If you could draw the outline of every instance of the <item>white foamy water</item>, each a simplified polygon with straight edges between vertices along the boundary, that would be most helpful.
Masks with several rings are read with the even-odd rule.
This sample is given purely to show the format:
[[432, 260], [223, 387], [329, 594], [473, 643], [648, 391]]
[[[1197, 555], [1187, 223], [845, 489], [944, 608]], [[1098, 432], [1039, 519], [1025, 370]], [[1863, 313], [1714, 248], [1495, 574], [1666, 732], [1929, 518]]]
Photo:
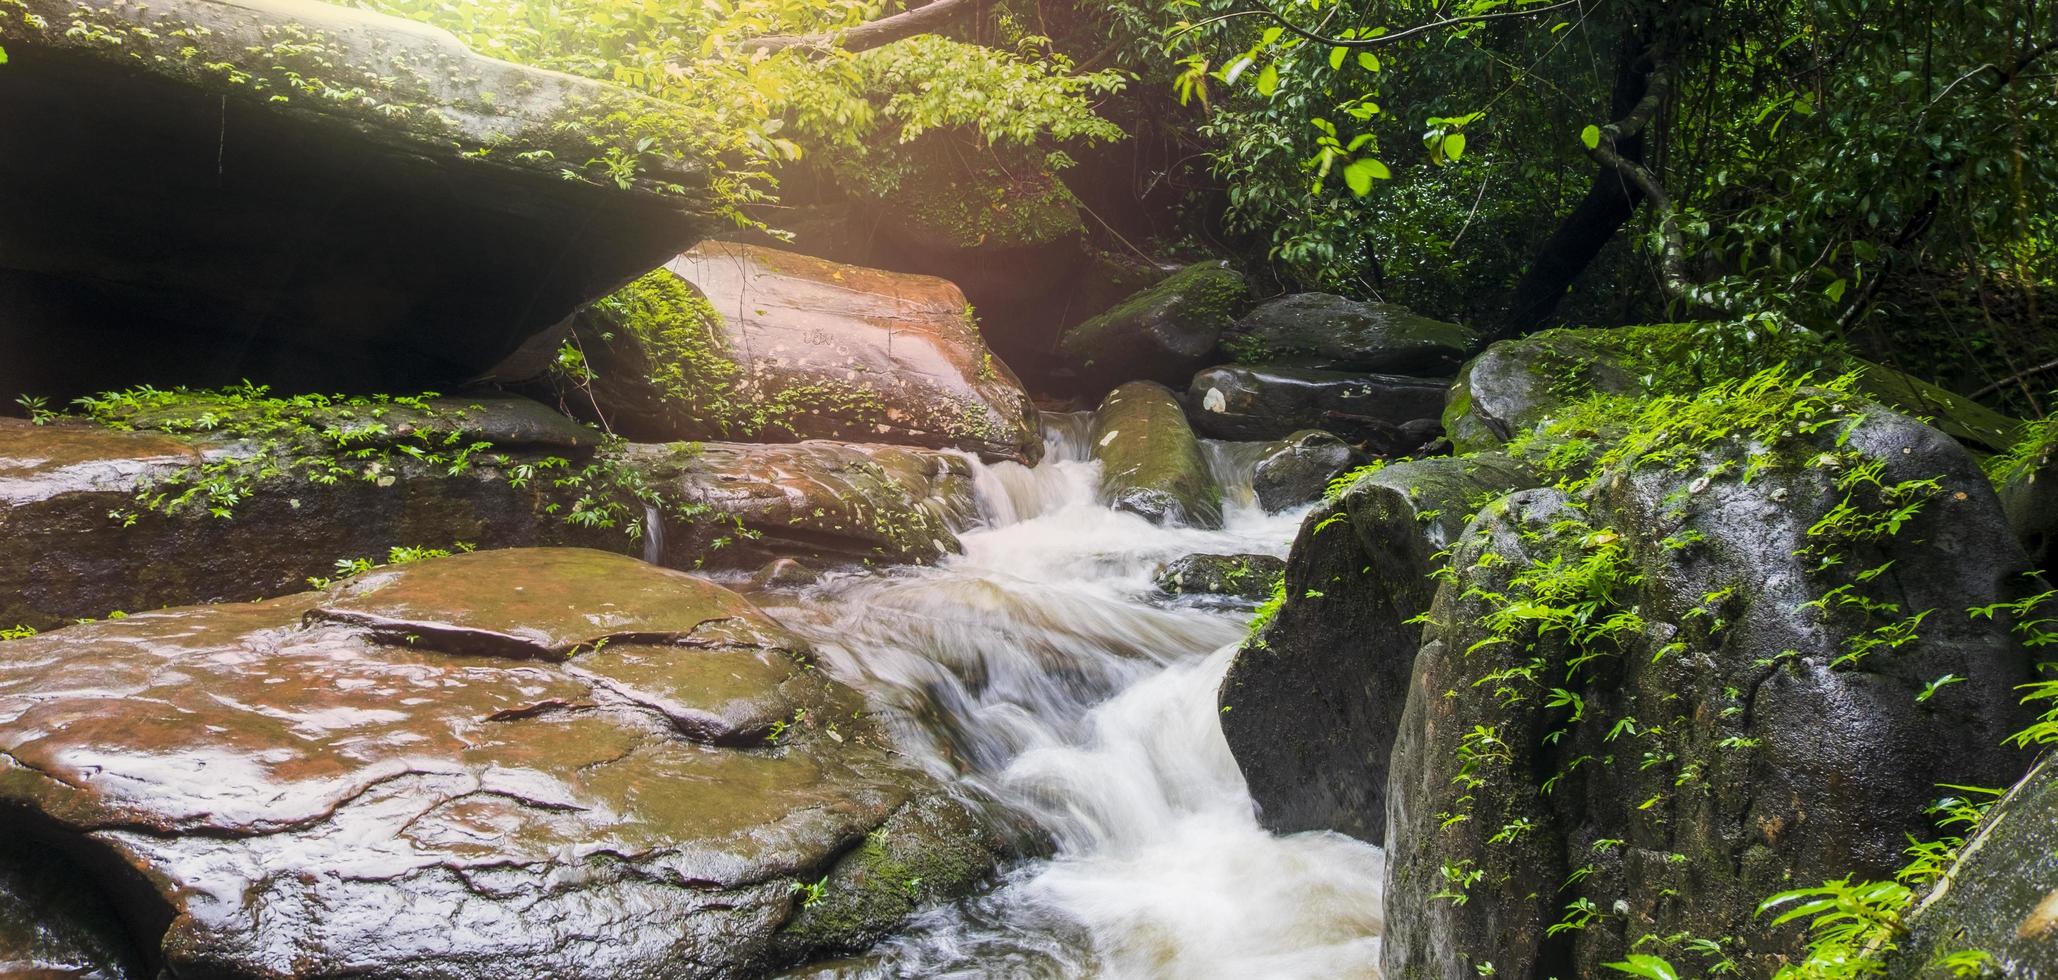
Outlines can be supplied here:
[[1301, 514], [1264, 515], [1251, 501], [1248, 446], [1209, 445], [1209, 464], [1225, 491], [1226, 525], [1222, 530], [1166, 529], [1096, 503], [1097, 465], [1086, 460], [1083, 415], [1046, 416], [1048, 454], [1035, 469], [1009, 463], [975, 468], [983, 527], [962, 534], [966, 553], [932, 568], [830, 576], [800, 595], [762, 597], [768, 609], [814, 643], [830, 673], [868, 694], [916, 761], [1048, 837], [1052, 855], [1013, 867], [992, 891], [921, 915], [904, 935], [861, 957], [801, 973], [813, 977], [1343, 978], [1377, 976], [1381, 852], [1334, 833], [1275, 836], [1259, 827], [1247, 789], [1219, 730], [1214, 694], [1246, 627], [1248, 613], [1164, 603], [1155, 597], [1149, 576], [1162, 561], [1194, 553], [1285, 553]]

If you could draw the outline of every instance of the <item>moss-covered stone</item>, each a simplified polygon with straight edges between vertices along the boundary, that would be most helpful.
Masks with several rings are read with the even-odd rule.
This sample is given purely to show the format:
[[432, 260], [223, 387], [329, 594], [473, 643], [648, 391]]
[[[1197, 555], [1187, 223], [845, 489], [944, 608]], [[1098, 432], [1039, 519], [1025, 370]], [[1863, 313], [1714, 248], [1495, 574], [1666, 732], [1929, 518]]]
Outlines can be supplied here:
[[1881, 404], [1931, 422], [1976, 452], [2000, 452], [2015, 444], [2022, 432], [2021, 423], [1937, 386], [1887, 367], [1827, 348], [1806, 336], [1766, 337], [1728, 349], [1722, 339], [1745, 328], [1734, 325], [1685, 323], [1598, 329], [1555, 329], [1492, 345], [1462, 368], [1444, 411], [1444, 428], [1459, 453], [1493, 449], [1531, 429], [1572, 403], [1596, 394], [1681, 394], [1724, 381], [1741, 379], [1781, 362], [1826, 378], [1852, 372], [1857, 378], [1857, 390]]
[[775, 946], [789, 958], [805, 952], [826, 953], [859, 951], [875, 943], [922, 906], [965, 895], [991, 874], [1003, 850], [1003, 843], [979, 815], [961, 801], [939, 794], [914, 799], [901, 807], [851, 851], [838, 858], [819, 881], [803, 887], [800, 905], [778, 935]]
[[1131, 382], [1112, 391], [1096, 411], [1089, 434], [1093, 458], [1101, 465], [1099, 495], [1112, 508], [1140, 515], [1160, 524], [1220, 527], [1223, 519], [1220, 487], [1214, 482], [1198, 442], [1176, 398], [1164, 386], [1150, 382]]
[[1161, 591], [1171, 595], [1210, 595], [1244, 599], [1254, 602], [1269, 598], [1285, 568], [1285, 561], [1274, 556], [1257, 554], [1218, 555], [1214, 554], [1197, 554], [1184, 556], [1159, 566], [1153, 574], [1153, 581]]
[[1222, 338], [1222, 349], [1240, 363], [1278, 362], [1322, 369], [1447, 377], [1473, 348], [1477, 337], [1464, 326], [1431, 319], [1394, 304], [1360, 302], [1325, 293], [1295, 293], [1266, 301], [1238, 320]]
[[[1885, 975], [1893, 980], [1938, 980], [1967, 976], [2040, 977], [2058, 975], [2058, 882], [2058, 762], [2048, 756], [1987, 813], [1978, 830], [1963, 846], [1958, 860], [1922, 899], [1909, 919], [1907, 936], [1887, 958]], [[1953, 959], [1974, 972], [1953, 970]]]
[[1067, 330], [1059, 341], [1059, 351], [1071, 359], [1084, 385], [1104, 387], [1132, 380], [1150, 380], [1169, 385], [1182, 385], [1214, 356], [1220, 336], [1250, 305], [1248, 280], [1221, 261], [1195, 263], [1130, 297], [1104, 313]]
[[746, 439], [771, 442], [837, 438], [967, 450], [991, 457], [1033, 462], [1041, 453], [1030, 400], [1012, 373], [985, 345], [964, 295], [945, 280], [862, 268], [758, 246], [707, 241], [625, 288], [580, 318], [574, 329], [575, 346], [552, 376], [560, 402], [631, 437], [645, 439]]

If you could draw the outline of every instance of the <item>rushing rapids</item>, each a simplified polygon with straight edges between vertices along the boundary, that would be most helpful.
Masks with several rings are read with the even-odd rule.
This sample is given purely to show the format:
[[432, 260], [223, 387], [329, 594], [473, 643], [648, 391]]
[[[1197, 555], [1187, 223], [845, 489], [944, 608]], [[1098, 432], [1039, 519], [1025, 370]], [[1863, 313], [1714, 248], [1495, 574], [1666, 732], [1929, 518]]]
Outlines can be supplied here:
[[896, 729], [900, 750], [949, 781], [1048, 856], [1015, 866], [985, 895], [925, 913], [904, 935], [861, 957], [802, 970], [809, 977], [1360, 977], [1376, 975], [1381, 927], [1380, 850], [1333, 833], [1274, 836], [1259, 828], [1247, 790], [1217, 724], [1214, 694], [1250, 611], [1162, 601], [1149, 580], [1157, 564], [1194, 552], [1284, 554], [1301, 513], [1264, 514], [1252, 501], [1247, 447], [1210, 444], [1208, 462], [1223, 491], [1227, 522], [1222, 530], [1168, 529], [1097, 504], [1084, 415], [1045, 415], [1046, 454], [1036, 468], [1010, 463], [974, 467], [982, 525], [962, 535], [965, 553], [933, 567], [830, 575], [803, 590], [754, 597], [817, 648], [829, 673], [862, 691]]

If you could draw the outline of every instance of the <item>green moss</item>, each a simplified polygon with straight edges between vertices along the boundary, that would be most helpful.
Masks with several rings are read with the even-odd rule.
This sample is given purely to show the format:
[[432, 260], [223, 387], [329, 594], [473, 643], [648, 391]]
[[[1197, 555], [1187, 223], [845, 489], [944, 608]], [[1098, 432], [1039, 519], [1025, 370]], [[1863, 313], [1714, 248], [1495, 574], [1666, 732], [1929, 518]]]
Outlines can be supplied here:
[[796, 953], [860, 949], [875, 941], [926, 902], [960, 895], [986, 876], [993, 868], [995, 844], [971, 812], [954, 800], [928, 796], [905, 805], [837, 862], [815, 886], [798, 886], [808, 896], [778, 936], [781, 946]]
[[1219, 262], [1209, 261], [1187, 266], [1150, 287], [1131, 296], [1109, 310], [1067, 331], [1061, 345], [1066, 351], [1091, 363], [1095, 354], [1114, 345], [1114, 336], [1128, 331], [1140, 322], [1155, 320], [1179, 324], [1183, 331], [1199, 334], [1224, 331], [1243, 312], [1249, 298], [1249, 286], [1241, 275]]

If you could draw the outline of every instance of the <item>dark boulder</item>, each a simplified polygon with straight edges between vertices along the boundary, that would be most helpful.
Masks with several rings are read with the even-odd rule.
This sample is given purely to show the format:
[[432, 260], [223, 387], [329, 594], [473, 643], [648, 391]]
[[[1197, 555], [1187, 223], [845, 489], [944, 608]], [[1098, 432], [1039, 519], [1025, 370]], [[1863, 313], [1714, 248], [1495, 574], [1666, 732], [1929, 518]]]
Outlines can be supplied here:
[[1285, 561], [1274, 556], [1255, 554], [1218, 555], [1214, 554], [1194, 554], [1162, 564], [1154, 573], [1154, 582], [1161, 591], [1173, 595], [1212, 595], [1259, 601], [1271, 595], [1275, 584], [1285, 569]]
[[145, 977], [143, 961], [104, 894], [86, 884], [89, 871], [41, 842], [16, 834], [0, 845], [0, 975], [28, 980], [127, 980]]
[[1331, 481], [1366, 463], [1369, 458], [1337, 436], [1318, 430], [1304, 430], [1292, 434], [1267, 448], [1253, 466], [1252, 485], [1257, 502], [1268, 512], [1274, 513], [1321, 499]]
[[1756, 914], [1759, 901], [1783, 889], [1843, 877], [1886, 878], [1903, 865], [1908, 836], [1927, 832], [1937, 784], [2008, 785], [2028, 761], [2002, 742], [2027, 721], [2016, 687], [2034, 677], [2031, 656], [2007, 625], [1966, 612], [2025, 596], [2027, 564], [1972, 456], [1941, 432], [1843, 391], [1763, 384], [1672, 401], [1651, 428], [1631, 432], [1610, 465], [1566, 490], [1525, 490], [1488, 507], [1463, 534], [1428, 616], [1390, 766], [1386, 901], [1416, 914], [1388, 918], [1382, 972], [1398, 978], [1512, 977], [1595, 976], [1654, 936], [1720, 937], [1744, 975], [1767, 975], [1800, 950], [1802, 932]]
[[774, 442], [838, 439], [957, 449], [1033, 463], [1042, 452], [1029, 398], [1012, 372], [987, 349], [963, 293], [943, 279], [863, 268], [753, 245], [706, 241], [577, 317], [573, 334], [584, 357], [583, 369], [553, 371], [551, 377], [559, 403], [630, 438], [648, 441], [730, 439]]
[[[1984, 816], [1979, 829], [1962, 847], [1958, 861], [1920, 900], [1908, 923], [1908, 932], [1886, 961], [1885, 975], [1896, 980], [1943, 980], [1958, 976], [2049, 977], [2058, 973], [2058, 866], [2058, 772], [2048, 756]], [[1973, 973], [1954, 972], [1946, 964], [1947, 957], [1985, 954], [1984, 969]]]
[[1434, 440], [1449, 384], [1441, 380], [1391, 375], [1352, 373], [1273, 365], [1223, 365], [1194, 374], [1187, 392], [1194, 426], [1208, 437], [1237, 440], [1279, 440], [1298, 430], [1313, 428], [1331, 432], [1377, 455], [1405, 454]]
[[[9, 642], [0, 673], [0, 822], [11, 837], [29, 832], [106, 870], [77, 885], [106, 893], [166, 976], [733, 976], [752, 974], [892, 928], [913, 904], [855, 903], [840, 937], [787, 930], [805, 914], [803, 889], [876, 835], [891, 838], [910, 825], [954, 858], [928, 865], [922, 883], [888, 882], [922, 898], [955, 896], [989, 872], [996, 855], [977, 823], [932, 780], [900, 763], [864, 717], [861, 697], [822, 676], [802, 642], [738, 595], [695, 577], [594, 550], [546, 549], [481, 552], [374, 571], [324, 590], [256, 603], [170, 609]], [[860, 885], [831, 870], [821, 900]]]
[[1458, 453], [1495, 449], [1580, 400], [1596, 395], [1683, 394], [1725, 381], [1736, 380], [1784, 361], [1821, 379], [1851, 372], [1858, 392], [1887, 407], [1925, 420], [1977, 452], [2002, 452], [2015, 444], [2021, 432], [2021, 423], [1938, 386], [1882, 365], [1803, 341], [1780, 345], [1766, 342], [1761, 353], [1747, 357], [1713, 358], [1703, 349], [1715, 344], [1706, 331], [1729, 329], [1714, 325], [1685, 323], [1598, 329], [1556, 329], [1494, 344], [1461, 368], [1443, 415], [1444, 428]]
[[1356, 301], [1327, 293], [1296, 293], [1263, 302], [1233, 325], [1222, 337], [1222, 349], [1240, 363], [1288, 363], [1321, 369], [1445, 377], [1455, 372], [1477, 342], [1477, 336], [1465, 327], [1424, 317], [1396, 304]]
[[[416, 390], [461, 384], [580, 308], [694, 242], [709, 224], [660, 186], [705, 184], [669, 139], [645, 146], [617, 120], [663, 120], [697, 139], [705, 118], [607, 84], [480, 57], [441, 30], [356, 8], [302, 0], [172, 0], [144, 5], [99, 1], [24, 0], [0, 26], [10, 61], [0, 73], [0, 128], [16, 151], [0, 155], [0, 303], [9, 313], [0, 329], [0, 401], [26, 394], [54, 399], [140, 383], [212, 385], [247, 379], [308, 390]], [[583, 162], [628, 152], [639, 167], [628, 188]]]
[[1171, 390], [1152, 382], [1131, 382], [1112, 391], [1095, 412], [1089, 432], [1092, 458], [1101, 464], [1099, 491], [1102, 500], [1114, 509], [1134, 513], [1164, 525], [1184, 525], [1213, 528], [1222, 525], [1221, 490], [1210, 473], [1198, 441]]
[[[570, 544], [652, 555], [676, 567], [754, 567], [774, 557], [877, 562], [930, 561], [958, 550], [954, 529], [968, 523], [972, 504], [968, 463], [959, 455], [900, 447], [812, 442], [782, 447], [735, 444], [597, 445], [596, 434], [524, 401], [501, 398], [421, 402], [427, 411], [396, 405], [333, 407], [295, 415], [292, 430], [238, 437], [284, 421], [239, 420], [233, 412], [278, 413], [278, 400], [227, 408], [205, 396], [181, 396], [184, 408], [153, 407], [126, 417], [139, 426], [149, 420], [177, 431], [117, 430], [71, 420], [42, 426], [0, 418], [0, 612], [0, 626], [50, 627], [72, 619], [206, 601], [244, 601], [295, 591], [310, 577], [330, 575], [338, 560], [379, 559], [397, 548], [509, 547]], [[662, 540], [646, 540], [654, 524]]]
[[1994, 474], [1996, 488], [2009, 524], [2037, 567], [2048, 576], [2058, 571], [2058, 457], [2058, 440], [2053, 440], [2048, 422], [2045, 427], [2025, 439], [2025, 443], [2003, 461]]
[[1192, 264], [1097, 316], [1065, 331], [1058, 350], [1073, 363], [1079, 380], [1088, 395], [1130, 380], [1152, 380], [1168, 385], [1182, 384], [1198, 369], [1214, 360], [1220, 336], [1249, 305], [1249, 286], [1244, 277], [1221, 261]]
[[1285, 599], [1276, 616], [1239, 649], [1219, 689], [1222, 729], [1267, 827], [1279, 833], [1332, 829], [1379, 845], [1384, 839], [1388, 759], [1401, 718], [1421, 628], [1411, 621], [1430, 606], [1443, 551], [1454, 543], [1474, 509], [1512, 490], [1534, 486], [1536, 478], [1504, 457], [1491, 454], [1467, 458], [1442, 457], [1398, 463], [1358, 480], [1337, 499], [1315, 509], [1304, 520], [1287, 562]]

